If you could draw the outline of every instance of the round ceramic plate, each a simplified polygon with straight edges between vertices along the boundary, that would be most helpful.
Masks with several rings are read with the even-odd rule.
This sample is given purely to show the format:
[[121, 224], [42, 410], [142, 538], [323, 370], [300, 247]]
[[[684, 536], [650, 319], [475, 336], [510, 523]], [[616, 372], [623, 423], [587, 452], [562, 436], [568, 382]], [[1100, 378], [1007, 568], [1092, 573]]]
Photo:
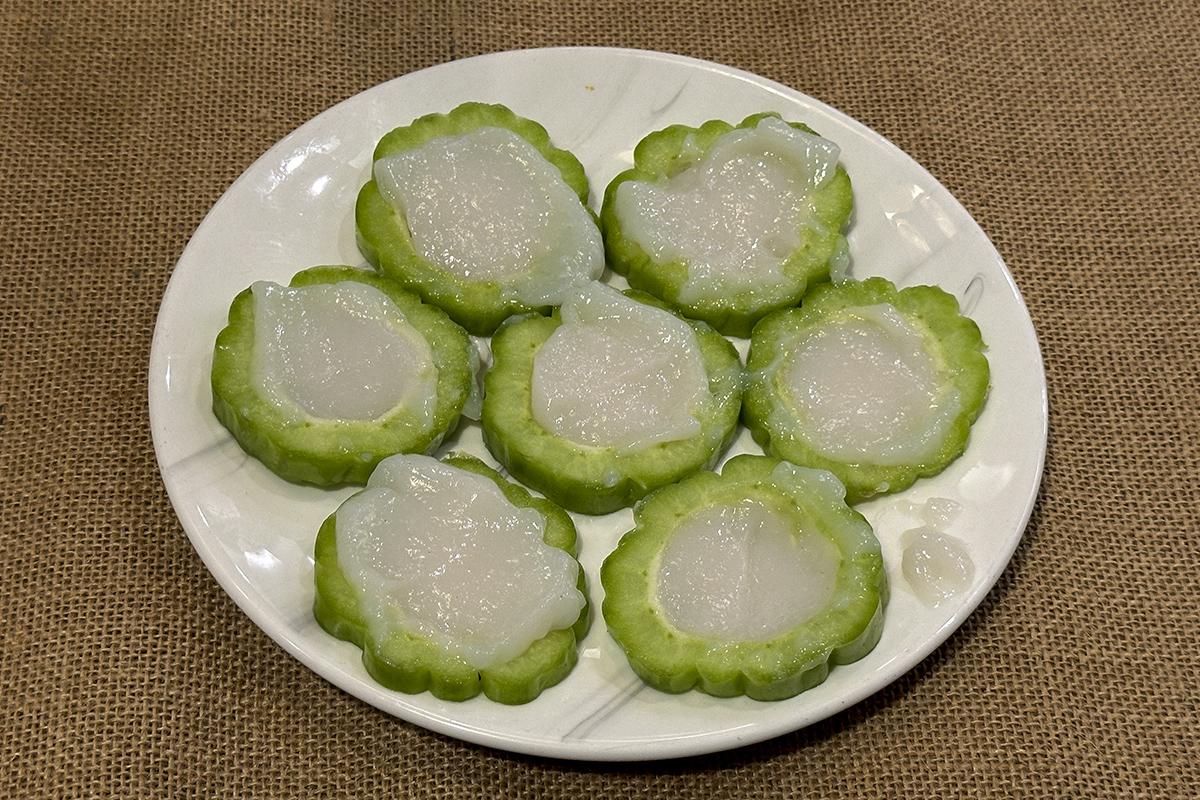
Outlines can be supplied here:
[[[208, 568], [249, 617], [289, 653], [343, 690], [403, 720], [464, 740], [523, 753], [580, 759], [642, 760], [698, 754], [732, 748], [798, 729], [855, 704], [912, 668], [961, 625], [1003, 572], [1027, 522], [1038, 489], [1045, 449], [1047, 416], [1044, 374], [1033, 326], [1010, 274], [979, 226], [938, 181], [889, 142], [851, 118], [797, 91], [736, 69], [668, 54], [614, 49], [567, 48], [493, 54], [442, 65], [378, 85], [326, 111], [277, 143], [234, 183], [200, 225], [177, 264], [160, 309], [152, 349], [148, 389], [152, 432], [163, 480], [184, 529]], [[865, 659], [833, 670], [826, 682], [790, 700], [765, 704], [744, 698], [717, 699], [695, 692], [671, 696], [646, 687], [635, 677], [598, 615], [572, 674], [529, 705], [508, 708], [482, 698], [457, 703], [387, 691], [366, 676], [357, 647], [324, 634], [312, 618], [314, 537], [321, 522], [352, 490], [328, 491], [288, 484], [245, 455], [210, 412], [211, 349], [233, 296], [257, 279], [285, 282], [301, 268], [319, 264], [365, 264], [355, 245], [353, 211], [356, 194], [369, 175], [373, 145], [384, 133], [425, 113], [446, 111], [465, 101], [497, 102], [545, 125], [557, 145], [575, 153], [586, 167], [595, 200], [614, 174], [630, 165], [633, 146], [647, 133], [674, 123], [694, 125], [716, 118], [735, 121], [767, 109], [806, 123], [842, 147], [842, 162], [854, 181], [856, 212], [849, 234], [853, 278], [881, 275], [903, 285], [933, 283], [954, 294], [984, 332], [992, 374], [992, 392], [965, 454], [940, 476], [861, 507], [881, 539], [892, 590], [881, 642]], [[974, 565], [973, 577], [960, 593], [935, 606], [920, 601], [902, 575], [900, 533], [921, 523], [912, 507], [934, 497], [954, 500], [963, 510], [944, 530], [966, 544]], [[628, 510], [601, 517], [575, 516], [595, 610], [601, 606], [599, 565], [632, 521]], [[490, 459], [476, 425], [468, 425], [446, 446]], [[730, 453], [759, 451], [744, 431]]]

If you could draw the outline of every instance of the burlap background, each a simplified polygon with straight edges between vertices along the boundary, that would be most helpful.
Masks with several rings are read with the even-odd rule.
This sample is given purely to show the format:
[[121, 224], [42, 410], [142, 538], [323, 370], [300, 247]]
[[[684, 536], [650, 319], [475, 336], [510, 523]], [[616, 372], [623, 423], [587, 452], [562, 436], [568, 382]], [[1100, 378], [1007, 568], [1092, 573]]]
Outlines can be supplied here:
[[[0, 3], [0, 270], [0, 792], [7, 796], [774, 797], [1193, 797], [1199, 793], [1200, 557], [1197, 400], [1200, 190], [1200, 16], [1192, 3], [904, 3], [882, 10], [869, 3], [597, 2], [160, 3]], [[1052, 395], [1052, 441], [1041, 501], [1012, 566], [978, 612], [939, 652], [887, 690], [830, 721], [763, 745], [708, 758], [646, 766], [584, 766], [511, 756], [462, 744], [396, 721], [343, 694], [288, 657], [246, 619], [211, 579], [178, 527], [157, 474], [147, 427], [145, 374], [155, 311], [174, 262], [205, 212], [243, 168], [289, 130], [340, 99], [399, 74], [473, 53], [552, 44], [611, 44], [681, 52], [753, 70], [823, 99], [892, 138], [950, 187], [992, 236], [1026, 295], [1044, 347]]]

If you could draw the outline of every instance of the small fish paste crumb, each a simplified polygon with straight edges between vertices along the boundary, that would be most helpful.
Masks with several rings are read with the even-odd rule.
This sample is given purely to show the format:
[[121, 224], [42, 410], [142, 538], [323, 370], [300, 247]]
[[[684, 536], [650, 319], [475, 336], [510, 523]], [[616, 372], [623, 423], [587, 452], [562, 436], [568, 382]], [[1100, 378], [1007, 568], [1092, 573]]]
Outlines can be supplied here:
[[918, 519], [928, 527], [940, 530], [945, 529], [961, 515], [963, 507], [960, 503], [950, 498], [942, 497], [931, 497], [920, 503], [912, 501], [899, 501], [897, 507], [901, 512]]
[[935, 606], [967, 590], [974, 576], [974, 566], [967, 545], [957, 538], [947, 535], [926, 525], [903, 532], [900, 539], [903, 548], [901, 568], [905, 580], [918, 598], [929, 605]]

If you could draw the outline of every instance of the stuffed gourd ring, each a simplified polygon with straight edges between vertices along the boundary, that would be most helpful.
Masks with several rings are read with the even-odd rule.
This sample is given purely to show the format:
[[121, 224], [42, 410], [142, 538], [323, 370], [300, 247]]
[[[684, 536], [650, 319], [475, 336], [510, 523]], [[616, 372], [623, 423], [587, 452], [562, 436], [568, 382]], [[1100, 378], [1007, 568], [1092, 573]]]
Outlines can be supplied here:
[[907, 488], [918, 478], [937, 474], [964, 451], [971, 426], [984, 405], [990, 374], [978, 326], [960, 314], [955, 298], [934, 286], [918, 286], [899, 290], [881, 277], [865, 281], [816, 287], [800, 308], [778, 312], [762, 321], [754, 330], [748, 361], [749, 380], [743, 411], [745, 422], [765, 451], [798, 464], [831, 471], [845, 484], [850, 503]]
[[493, 364], [486, 377], [481, 421], [486, 445], [511, 474], [568, 509], [591, 514], [606, 513], [629, 505], [655, 488], [714, 464], [735, 433], [741, 397], [741, 365], [732, 344], [703, 324], [686, 322], [641, 293], [623, 294], [598, 282], [579, 289], [552, 318], [528, 317], [504, 325], [492, 339]]
[[603, 247], [595, 219], [586, 206], [589, 190], [584, 170], [574, 155], [553, 147], [543, 126], [518, 116], [503, 106], [467, 102], [449, 113], [424, 116], [385, 135], [374, 150], [372, 179], [359, 193], [356, 208], [356, 226], [360, 250], [380, 271], [444, 310], [472, 334], [489, 335], [509, 315], [534, 311], [544, 313], [561, 302], [564, 292], [577, 283], [600, 277], [604, 267]]
[[741, 455], [726, 462], [721, 474], [701, 472], [652, 494], [634, 508], [635, 528], [624, 536], [602, 565], [603, 614], [611, 635], [623, 649], [634, 671], [654, 688], [675, 693], [696, 689], [717, 696], [747, 695], [760, 701], [788, 698], [824, 680], [831, 665], [849, 663], [868, 653], [880, 639], [887, 580], [879, 544], [865, 519], [845, 504], [841, 484], [828, 472], [802, 468], [764, 456]]
[[735, 127], [718, 119], [693, 129], [679, 124], [651, 134], [637, 144], [634, 167], [618, 175], [607, 187], [601, 217], [609, 262], [632, 286], [665, 300], [691, 318], [704, 320], [725, 335], [747, 336], [756, 321], [774, 309], [796, 306], [810, 285], [845, 270], [848, 258], [843, 230], [853, 208], [849, 176], [838, 163], [839, 148], [804, 125], [784, 122], [775, 114], [755, 114]]
[[365, 483], [378, 461], [398, 452], [426, 452], [435, 448], [456, 424], [473, 385], [470, 338], [439, 309], [425, 304], [384, 277], [349, 267], [316, 267], [296, 274], [288, 287], [261, 281], [240, 293], [231, 304], [228, 326], [217, 336], [211, 373], [214, 413], [244, 449], [285, 480], [324, 486]]
[[568, 514], [544, 499], [535, 498], [471, 456], [452, 455], [440, 462], [428, 457], [399, 455], [381, 462], [364, 490], [347, 500], [322, 524], [315, 546], [315, 618], [328, 633], [361, 647], [366, 670], [384, 686], [408, 693], [427, 691], [445, 700], [465, 700], [480, 693], [505, 704], [526, 703], [567, 675], [577, 661], [577, 643], [588, 630], [589, 616], [583, 572], [576, 560], [576, 532]]

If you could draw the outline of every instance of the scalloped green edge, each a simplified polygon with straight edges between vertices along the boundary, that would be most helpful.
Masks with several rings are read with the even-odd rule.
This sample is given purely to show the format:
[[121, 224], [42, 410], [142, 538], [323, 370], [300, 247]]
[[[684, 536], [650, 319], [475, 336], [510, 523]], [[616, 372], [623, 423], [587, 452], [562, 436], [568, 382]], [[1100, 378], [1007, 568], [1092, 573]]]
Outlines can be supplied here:
[[[756, 322], [771, 311], [797, 305], [810, 285], [829, 279], [829, 261], [847, 246], [842, 231], [850, 217], [854, 203], [850, 178], [840, 163], [833, 178], [814, 193], [816, 213], [826, 232], [805, 229], [803, 245], [781, 267], [789, 282], [771, 290], [733, 292], [720, 299], [684, 303], [678, 295], [687, 279], [687, 266], [682, 260], [658, 264], [638, 243], [624, 235], [615, 210], [616, 191], [623, 182], [634, 180], [651, 182], [669, 178], [700, 161], [722, 135], [739, 128], [753, 128], [764, 117], [782, 118], [775, 112], [752, 114], [735, 127], [721, 120], [711, 120], [696, 128], [677, 124], [647, 135], [634, 149], [634, 167], [617, 175], [606, 189], [600, 218], [609, 266], [625, 276], [631, 285], [666, 301], [689, 317], [707, 322], [724, 335], [747, 337]], [[803, 123], [787, 122], [794, 128], [815, 134], [813, 130]]]
[[[359, 191], [355, 211], [356, 233], [359, 248], [364, 257], [381, 272], [445, 311], [471, 334], [489, 336], [503, 320], [515, 314], [528, 313], [548, 314], [551, 306], [533, 306], [503, 297], [500, 282], [468, 282], [423, 258], [414, 249], [406, 221], [383, 196], [373, 178]], [[463, 103], [448, 113], [422, 116], [407, 126], [394, 129], [383, 137], [374, 150], [372, 163], [384, 157], [415, 148], [434, 138], [464, 134], [483, 127], [501, 127], [512, 131], [532, 144], [560, 173], [586, 209], [589, 195], [589, 184], [582, 164], [570, 152], [554, 147], [545, 128], [536, 122], [519, 116], [502, 104]]]
[[[759, 701], [789, 698], [824, 681], [832, 664], [847, 664], [864, 656], [879, 642], [887, 596], [887, 580], [879, 544], [865, 519], [843, 502], [830, 503], [817, 492], [798, 494], [777, 488], [770, 474], [781, 461], [767, 456], [741, 455], [727, 461], [721, 473], [703, 472], [654, 492], [634, 508], [635, 527], [625, 534], [601, 567], [601, 581], [605, 594], [601, 610], [611, 635], [623, 649], [632, 668], [646, 683], [664, 692], [679, 693], [695, 689], [719, 697], [746, 695]], [[818, 531], [829, 537], [843, 554], [833, 599], [824, 610], [785, 633], [768, 640], [752, 642], [722, 642], [684, 632], [669, 623], [653, 596], [659, 558], [678, 524], [704, 507], [740, 501], [751, 497], [794, 515], [802, 529]]]
[[[872, 278], [865, 281], [815, 287], [801, 308], [780, 311], [763, 319], [753, 331], [747, 366], [748, 384], [743, 403], [743, 419], [757, 442], [768, 452], [797, 464], [832, 471], [846, 486], [849, 503], [859, 502], [879, 494], [899, 492], [913, 484], [918, 478], [929, 477], [942, 471], [965, 450], [971, 426], [985, 404], [989, 383], [989, 368], [980, 331], [974, 322], [960, 314], [956, 298], [935, 286], [915, 286], [900, 290], [884, 278]], [[890, 303], [921, 332], [940, 372], [950, 379], [962, 398], [962, 409], [941, 447], [930, 458], [915, 464], [889, 466], [836, 461], [820, 455], [796, 434], [797, 426], [784, 429], [772, 424], [772, 410], [788, 407], [767, 370], [801, 329], [818, 324], [845, 308]]]
[[386, 294], [429, 344], [437, 371], [437, 397], [432, 423], [427, 427], [407, 410], [398, 409], [380, 420], [290, 420], [257, 393], [249, 374], [254, 341], [254, 303], [250, 287], [238, 294], [230, 307], [227, 326], [219, 333], [215, 344], [211, 377], [213, 412], [244, 449], [284, 480], [327, 487], [348, 484], [364, 484], [380, 460], [396, 453], [430, 452], [455, 428], [473, 381], [470, 359], [472, 348], [468, 335], [438, 308], [427, 305], [386, 278], [349, 266], [323, 266], [306, 269], [293, 277], [291, 287], [354, 281], [371, 285]]
[[[427, 639], [414, 634], [396, 633], [382, 643], [371, 638], [360, 607], [358, 591], [349, 583], [338, 562], [335, 511], [322, 524], [315, 543], [315, 584], [314, 617], [325, 631], [336, 638], [351, 642], [361, 649], [364, 667], [374, 680], [387, 688], [414, 695], [426, 691], [443, 700], [463, 701], [482, 693], [496, 702], [513, 705], [531, 702], [545, 689], [562, 681], [578, 661], [577, 646], [590, 627], [590, 608], [584, 572], [580, 566], [577, 585], [586, 603], [572, 627], [554, 630], [532, 643], [524, 653], [506, 662], [478, 671], [459, 657], [445, 652]], [[534, 497], [522, 487], [510, 482], [477, 458], [455, 452], [441, 459], [444, 463], [485, 477], [494, 482], [514, 506], [538, 510], [547, 519], [542, 541], [577, 558], [577, 532], [568, 514], [550, 501]]]
[[[709, 418], [702, 420], [700, 433], [688, 439], [661, 443], [627, 453], [577, 444], [546, 431], [531, 416], [531, 383], [534, 358], [539, 348], [562, 323], [556, 315], [552, 317], [532, 317], [516, 320], [500, 329], [492, 339], [493, 365], [487, 374], [481, 423], [486, 447], [513, 476], [570, 510], [588, 514], [604, 514], [630, 505], [654, 489], [715, 464], [736, 433], [741, 400], [742, 368], [734, 346], [706, 325], [687, 320], [696, 331], [713, 399], [728, 395], [727, 402], [717, 407]], [[626, 296], [674, 313], [659, 300], [631, 290]]]

